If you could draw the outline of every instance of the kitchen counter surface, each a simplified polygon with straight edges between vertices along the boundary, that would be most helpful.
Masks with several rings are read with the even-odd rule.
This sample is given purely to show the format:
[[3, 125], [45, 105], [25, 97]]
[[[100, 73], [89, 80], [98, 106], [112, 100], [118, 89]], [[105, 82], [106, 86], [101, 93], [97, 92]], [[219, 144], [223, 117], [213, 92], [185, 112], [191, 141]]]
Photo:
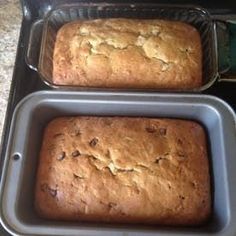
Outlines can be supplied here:
[[21, 13], [21, 9], [19, 0], [0, 0], [0, 137], [2, 136], [2, 132], [7, 104], [9, 93], [12, 77], [14, 65], [16, 54], [17, 45], [19, 36], [21, 21], [22, 17]]

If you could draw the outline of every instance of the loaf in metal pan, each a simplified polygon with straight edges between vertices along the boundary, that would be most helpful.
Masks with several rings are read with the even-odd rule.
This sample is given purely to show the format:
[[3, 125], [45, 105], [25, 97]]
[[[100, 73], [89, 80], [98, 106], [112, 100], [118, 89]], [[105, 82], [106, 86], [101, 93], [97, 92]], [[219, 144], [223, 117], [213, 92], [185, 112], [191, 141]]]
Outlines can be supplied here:
[[60, 220], [133, 223], [147, 223], [167, 225], [195, 225], [205, 222], [209, 217], [211, 210], [210, 182], [206, 136], [204, 130], [201, 125], [193, 121], [173, 119], [114, 117], [70, 117], [58, 118], [49, 123], [44, 134], [40, 155], [35, 194], [35, 206], [39, 215], [45, 218]]

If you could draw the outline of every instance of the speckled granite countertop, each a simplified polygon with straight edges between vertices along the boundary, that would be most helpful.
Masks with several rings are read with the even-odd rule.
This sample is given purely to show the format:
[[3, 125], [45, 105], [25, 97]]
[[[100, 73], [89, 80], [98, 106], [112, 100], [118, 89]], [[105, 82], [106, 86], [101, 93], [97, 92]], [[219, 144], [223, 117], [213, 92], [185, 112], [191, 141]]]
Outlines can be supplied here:
[[0, 139], [2, 135], [2, 130], [4, 121], [7, 104], [12, 76], [15, 59], [18, 40], [22, 16], [21, 13], [21, 9], [19, 0], [0, 0]]

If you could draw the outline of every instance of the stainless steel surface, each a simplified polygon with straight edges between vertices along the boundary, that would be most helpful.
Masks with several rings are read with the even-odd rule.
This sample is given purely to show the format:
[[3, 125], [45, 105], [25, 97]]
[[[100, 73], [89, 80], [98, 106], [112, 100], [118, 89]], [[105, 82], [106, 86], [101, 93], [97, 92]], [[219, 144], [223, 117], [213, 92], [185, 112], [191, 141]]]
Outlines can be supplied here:
[[[204, 95], [131, 93], [73, 92], [45, 91], [32, 94], [23, 99], [17, 107], [13, 117], [4, 166], [3, 177], [0, 188], [0, 208], [1, 222], [8, 231], [15, 235], [127, 235], [206, 235], [222, 235], [227, 236], [236, 234], [236, 194], [234, 190], [236, 182], [235, 164], [236, 142], [235, 114], [225, 102], [215, 97]], [[213, 213], [209, 222], [203, 226], [189, 228], [185, 227], [171, 227], [111, 224], [48, 221], [39, 218], [35, 213], [33, 203], [34, 195], [35, 175], [37, 167], [37, 159], [41, 143], [43, 129], [50, 120], [56, 117], [67, 115], [125, 116], [163, 117], [189, 119], [198, 121], [204, 126], [208, 135], [211, 169], [211, 180], [213, 200]]]

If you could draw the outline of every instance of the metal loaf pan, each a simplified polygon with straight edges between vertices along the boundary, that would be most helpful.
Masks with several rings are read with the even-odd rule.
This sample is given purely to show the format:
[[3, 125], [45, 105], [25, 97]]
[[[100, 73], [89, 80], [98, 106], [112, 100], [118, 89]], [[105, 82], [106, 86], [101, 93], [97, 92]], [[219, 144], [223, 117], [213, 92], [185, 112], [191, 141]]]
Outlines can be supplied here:
[[[124, 235], [170, 235], [174, 236], [181, 235], [222, 235], [227, 236], [236, 234], [236, 191], [234, 190], [236, 182], [235, 160], [236, 146], [236, 138], [235, 119], [233, 111], [225, 102], [212, 96], [202, 95], [155, 94], [131, 93], [71, 92], [45, 91], [29, 95], [20, 102], [15, 111], [12, 122], [6, 157], [3, 169], [3, 178], [1, 183], [0, 208], [1, 222], [7, 231], [15, 235], [102, 235]], [[209, 140], [210, 161], [211, 165], [213, 209], [212, 216], [207, 224], [197, 227], [170, 227], [117, 224], [108, 224], [54, 221], [40, 219], [34, 211], [33, 204], [35, 180], [35, 175], [37, 167], [37, 161], [44, 127], [52, 119], [59, 116], [70, 116], [72, 115], [120, 116], [164, 117], [190, 119], [198, 121], [205, 127]]]
[[[66, 86], [54, 84], [52, 80], [53, 56], [54, 47], [57, 31], [66, 23], [77, 20], [86, 20], [100, 18], [127, 18], [150, 19], [161, 19], [181, 21], [191, 24], [199, 31], [201, 38], [203, 53], [203, 86], [198, 88], [187, 90], [190, 91], [201, 91], [210, 87], [218, 77], [217, 48], [215, 25], [212, 21], [210, 16], [206, 10], [201, 8], [190, 6], [166, 5], [141, 3], [129, 4], [120, 3], [110, 4], [101, 4], [78, 3], [78, 4], [58, 6], [58, 7], [50, 11], [44, 20], [39, 61], [37, 66], [37, 60], [38, 54], [34, 52], [39, 40], [40, 35], [37, 33], [39, 24], [42, 24], [42, 21], [37, 22], [33, 25], [29, 42], [29, 46], [26, 60], [28, 65], [32, 68], [38, 71], [39, 75], [46, 84], [54, 88], [69, 89], [88, 89], [87, 87], [71, 86]], [[184, 91], [181, 88], [177, 91]], [[34, 60], [36, 65], [33, 65]]]

